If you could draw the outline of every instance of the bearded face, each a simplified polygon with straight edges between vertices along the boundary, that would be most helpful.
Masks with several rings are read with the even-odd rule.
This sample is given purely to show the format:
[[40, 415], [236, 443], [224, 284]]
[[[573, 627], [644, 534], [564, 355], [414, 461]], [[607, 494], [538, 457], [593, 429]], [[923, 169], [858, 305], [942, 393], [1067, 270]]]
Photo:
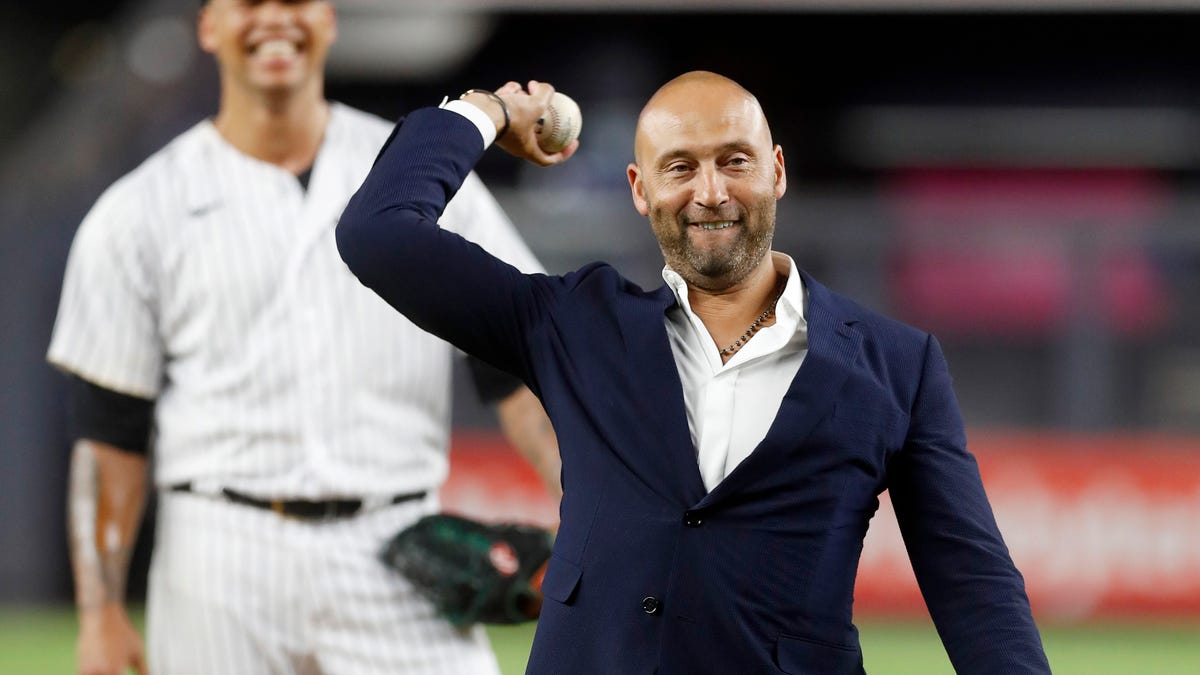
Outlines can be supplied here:
[[772, 194], [754, 196], [750, 203], [730, 203], [714, 208], [695, 206], [677, 210], [668, 203], [650, 201], [648, 216], [666, 263], [691, 285], [715, 291], [739, 283], [748, 276], [769, 252], [773, 238], [777, 202]]
[[767, 258], [773, 237], [777, 200], [785, 193], [786, 181], [781, 147], [773, 145], [766, 121], [756, 100], [733, 82], [718, 77], [697, 76], [661, 88], [640, 116], [635, 146], [636, 162], [627, 169], [635, 207], [649, 219], [667, 264], [693, 286], [717, 292], [739, 284]]

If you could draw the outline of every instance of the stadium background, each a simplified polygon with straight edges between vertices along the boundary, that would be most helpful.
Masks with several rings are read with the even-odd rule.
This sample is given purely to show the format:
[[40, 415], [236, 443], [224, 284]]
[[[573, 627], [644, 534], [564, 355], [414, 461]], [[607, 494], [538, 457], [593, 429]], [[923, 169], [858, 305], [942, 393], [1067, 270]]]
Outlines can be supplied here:
[[[1026, 580], [1056, 673], [1200, 672], [1200, 246], [1200, 48], [1200, 3], [1181, 0], [924, 0], [630, 1], [346, 0], [338, 3], [342, 29], [327, 81], [330, 97], [391, 117], [473, 86], [497, 86], [507, 78], [548, 80], [580, 101], [585, 117], [582, 151], [570, 163], [550, 171], [519, 165], [497, 152], [479, 169], [550, 271], [565, 271], [593, 259], [609, 259], [644, 284], [656, 284], [661, 260], [645, 222], [631, 209], [624, 177], [636, 111], [656, 86], [685, 69], [708, 68], [734, 77], [760, 96], [788, 160], [790, 190], [781, 207], [777, 246], [829, 285], [940, 335], [1001, 527]], [[22, 2], [0, 8], [0, 513], [0, 673], [67, 673], [72, 643], [63, 489], [67, 464], [61, 379], [43, 363], [67, 250], [81, 216], [105, 187], [176, 134], [216, 109], [216, 70], [193, 45], [194, 0], [102, 0], [78, 9]], [[869, 535], [855, 598], [871, 673], [950, 672], [914, 586], [886, 501]], [[456, 396], [454, 472], [446, 499], [455, 509], [487, 517], [553, 518], [535, 482], [497, 440], [493, 419], [462, 385]], [[497, 632], [510, 671], [520, 671], [530, 631]], [[143, 594], [149, 530], [139, 544], [131, 594]]]

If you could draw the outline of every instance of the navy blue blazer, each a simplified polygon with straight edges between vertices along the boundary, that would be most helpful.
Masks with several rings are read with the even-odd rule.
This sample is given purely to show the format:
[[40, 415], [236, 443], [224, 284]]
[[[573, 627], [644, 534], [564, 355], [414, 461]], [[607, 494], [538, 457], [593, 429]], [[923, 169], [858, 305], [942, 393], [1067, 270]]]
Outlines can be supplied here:
[[336, 238], [343, 258], [360, 280], [421, 327], [524, 380], [541, 399], [557, 432], [563, 462], [561, 524], [543, 585], [545, 600], [527, 672], [561, 675], [620, 674], [862, 673], [862, 656], [852, 616], [854, 581], [865, 533], [883, 489], [889, 492], [925, 600], [954, 667], [961, 673], [1049, 673], [1023, 584], [1001, 538], [966, 440], [946, 363], [935, 338], [857, 305], [803, 274], [807, 291], [808, 353], [762, 443], [710, 493], [702, 483], [686, 417], [681, 386], [665, 329], [664, 312], [676, 302], [667, 286], [647, 293], [606, 264], [593, 264], [563, 276], [525, 275], [435, 223], [443, 208], [482, 154], [481, 137], [469, 121], [453, 112], [424, 108], [401, 123], [340, 220]]

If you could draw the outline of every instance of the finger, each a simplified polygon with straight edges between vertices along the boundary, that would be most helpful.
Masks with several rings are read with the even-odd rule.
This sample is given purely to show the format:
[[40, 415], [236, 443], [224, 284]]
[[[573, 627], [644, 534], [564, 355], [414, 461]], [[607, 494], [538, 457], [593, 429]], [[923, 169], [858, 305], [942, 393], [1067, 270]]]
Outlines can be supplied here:
[[496, 90], [496, 93], [501, 94], [514, 94], [522, 91], [521, 85], [514, 81], [509, 81]]
[[549, 105], [549, 102], [555, 90], [553, 86], [548, 83], [530, 80], [528, 84], [528, 90], [531, 97], [536, 103], [544, 108]]
[[559, 153], [560, 157], [560, 161], [565, 161], [575, 154], [580, 146], [579, 140], [575, 139]]
[[535, 145], [528, 151], [527, 155], [530, 160], [542, 167], [549, 167], [564, 162], [572, 156], [577, 150], [579, 146], [579, 142], [577, 139], [562, 150], [554, 153], [547, 153]]
[[567, 161], [578, 149], [580, 144], [577, 138], [562, 150], [558, 152], [549, 154], [543, 153], [543, 166], [549, 166]]

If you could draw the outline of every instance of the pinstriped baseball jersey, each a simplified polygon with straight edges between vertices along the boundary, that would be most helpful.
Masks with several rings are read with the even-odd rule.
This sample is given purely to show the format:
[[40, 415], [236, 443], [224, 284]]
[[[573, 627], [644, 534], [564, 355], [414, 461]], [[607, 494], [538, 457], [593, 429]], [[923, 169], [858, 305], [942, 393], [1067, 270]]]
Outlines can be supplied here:
[[[73, 243], [48, 359], [57, 366], [110, 389], [156, 400], [155, 482], [159, 487], [190, 481], [201, 491], [223, 487], [262, 497], [309, 498], [381, 496], [436, 488], [447, 474], [450, 347], [410, 323], [352, 277], [336, 251], [333, 226], [391, 130], [392, 124], [335, 102], [306, 192], [291, 173], [243, 154], [224, 141], [209, 120], [194, 126], [111, 187], [86, 217]], [[484, 185], [473, 175], [445, 211], [443, 223], [527, 272], [540, 268]]]

